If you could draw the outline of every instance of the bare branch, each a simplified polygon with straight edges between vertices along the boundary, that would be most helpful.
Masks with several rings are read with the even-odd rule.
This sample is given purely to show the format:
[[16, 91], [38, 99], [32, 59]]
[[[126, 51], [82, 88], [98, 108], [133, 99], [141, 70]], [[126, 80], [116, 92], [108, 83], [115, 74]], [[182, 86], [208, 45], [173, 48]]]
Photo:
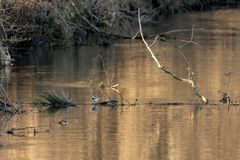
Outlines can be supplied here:
[[154, 40], [150, 46], [151, 49], [153, 45], [154, 46], [159, 37], [158, 35], [157, 35]]
[[[162, 35], [170, 34], [174, 33], [183, 32], [187, 32], [192, 31], [192, 27], [191, 29], [180, 29], [172, 30], [162, 33]], [[196, 28], [193, 30], [198, 31], [202, 31], [205, 29], [203, 28]]]
[[[139, 29], [134, 35], [132, 38], [133, 39], [134, 39], [139, 35], [140, 31]], [[144, 17], [144, 14], [141, 18], [141, 21]]]
[[[190, 84], [191, 86], [194, 90], [195, 95], [197, 95], [206, 105], [208, 102], [208, 100], [203, 96], [202, 95], [196, 84], [194, 75], [193, 74], [195, 73], [191, 73], [189, 77], [190, 78], [184, 78], [180, 77], [177, 75], [173, 73], [163, 65], [159, 62], [161, 61], [157, 59], [154, 53], [149, 46], [147, 42], [146, 42], [144, 37], [143, 34], [141, 22], [140, 13], [140, 9], [138, 9], [138, 15], [139, 27], [139, 31], [143, 42], [151, 55], [158, 67], [159, 68], [163, 71], [168, 74], [173, 78], [180, 81]], [[192, 30], [192, 34], [193, 36], [194, 25], [193, 26]], [[190, 42], [191, 40], [192, 42], [193, 37], [192, 35]]]
[[134, 39], [138, 36], [139, 32], [139, 30], [134, 34], [135, 35], [131, 38]]
[[194, 26], [196, 25], [193, 24], [191, 32], [191, 37], [189, 41], [183, 40], [179, 40], [185, 43], [182, 44], [182, 45], [178, 47], [180, 49], [191, 43], [199, 46], [199, 44], [193, 41], [194, 35]]

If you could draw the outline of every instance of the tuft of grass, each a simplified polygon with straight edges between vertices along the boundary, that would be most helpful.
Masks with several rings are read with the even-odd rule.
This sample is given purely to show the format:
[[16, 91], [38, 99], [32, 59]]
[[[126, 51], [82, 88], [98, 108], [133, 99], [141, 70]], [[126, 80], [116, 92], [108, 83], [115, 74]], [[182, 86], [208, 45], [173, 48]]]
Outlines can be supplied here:
[[41, 97], [41, 98], [34, 101], [33, 104], [34, 105], [40, 107], [44, 106], [48, 106], [54, 108], [63, 108], [72, 106], [76, 106], [75, 105], [72, 101], [72, 100], [73, 99], [68, 96], [63, 92], [44, 92]]

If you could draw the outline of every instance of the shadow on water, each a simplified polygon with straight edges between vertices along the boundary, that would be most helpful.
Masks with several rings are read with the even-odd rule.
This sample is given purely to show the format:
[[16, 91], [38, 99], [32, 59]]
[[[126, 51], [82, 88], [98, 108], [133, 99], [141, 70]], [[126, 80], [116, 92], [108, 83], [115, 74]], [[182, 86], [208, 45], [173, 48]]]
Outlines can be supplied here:
[[13, 116], [13, 114], [0, 112], [0, 119], [1, 123], [0, 128], [0, 134], [4, 133], [4, 131], [5, 133], [9, 122]]

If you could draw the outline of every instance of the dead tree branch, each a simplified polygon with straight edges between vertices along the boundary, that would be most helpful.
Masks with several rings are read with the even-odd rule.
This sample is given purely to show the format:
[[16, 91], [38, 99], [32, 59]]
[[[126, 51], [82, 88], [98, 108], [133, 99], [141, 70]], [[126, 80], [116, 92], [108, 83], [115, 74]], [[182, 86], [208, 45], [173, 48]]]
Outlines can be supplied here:
[[194, 33], [194, 24], [193, 24], [191, 32], [191, 36], [190, 40], [186, 41], [187, 40], [182, 40], [180, 41], [184, 42], [181, 46], [177, 47], [180, 49], [191, 43], [196, 45], [200, 45], [199, 44], [193, 41]]
[[[183, 78], [175, 74], [170, 70], [162, 64], [161, 64], [160, 60], [158, 60], [151, 48], [145, 40], [142, 29], [141, 20], [140, 8], [139, 10], [138, 8], [138, 14], [139, 30], [142, 40], [149, 52], [151, 56], [157, 65], [157, 67], [163, 71], [168, 74], [173, 78], [180, 81], [184, 82], [191, 85], [191, 86], [194, 90], [195, 95], [198, 96], [206, 105], [208, 102], [208, 101], [201, 93], [196, 83], [196, 77], [195, 77], [193, 72], [189, 74], [189, 77], [187, 78]], [[188, 43], [192, 42], [193, 34], [193, 28], [192, 30], [192, 34], [190, 42], [188, 42]], [[194, 26], [193, 27], [194, 29]]]

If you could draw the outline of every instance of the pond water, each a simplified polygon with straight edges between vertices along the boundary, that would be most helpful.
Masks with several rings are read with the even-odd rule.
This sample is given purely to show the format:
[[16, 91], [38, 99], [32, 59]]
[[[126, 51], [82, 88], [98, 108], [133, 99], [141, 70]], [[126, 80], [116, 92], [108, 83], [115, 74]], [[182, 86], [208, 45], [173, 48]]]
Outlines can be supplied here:
[[[239, 106], [215, 105], [191, 105], [195, 100], [192, 88], [186, 84], [173, 79], [158, 69], [141, 40], [135, 40], [121, 40], [106, 48], [97, 46], [84, 46], [76, 48], [57, 48], [52, 50], [42, 49], [15, 56], [16, 61], [11, 68], [5, 68], [1, 72], [6, 89], [12, 99], [27, 102], [39, 98], [44, 91], [63, 91], [71, 97], [75, 103], [87, 103], [53, 112], [43, 111], [26, 104], [27, 113], [15, 116], [1, 125], [0, 148], [0, 160], [67, 160], [80, 159], [93, 160], [100, 159], [113, 160], [117, 159], [128, 160], [222, 160], [240, 159], [240, 110]], [[165, 32], [169, 30], [191, 28], [194, 23], [196, 28], [205, 28], [194, 32], [194, 40], [199, 46], [190, 44], [181, 49], [175, 47], [180, 46], [179, 39], [189, 40], [192, 32], [184, 32], [171, 34], [176, 40], [169, 42], [158, 42], [153, 49], [162, 62], [175, 73], [184, 77], [188, 72], [186, 67], [190, 66], [198, 76], [198, 84], [203, 95], [210, 99], [210, 103], [216, 103], [221, 97], [220, 91], [229, 91], [232, 100], [240, 100], [240, 62], [240, 10], [220, 10], [220, 11], [181, 15], [161, 19], [159, 23], [144, 26], [148, 34]], [[123, 101], [138, 104], [134, 106], [115, 107], [97, 106], [100, 110], [93, 110], [94, 105], [89, 105], [92, 95], [97, 96], [106, 101], [109, 95], [112, 99], [120, 100], [119, 94], [110, 89], [103, 93], [98, 86], [99, 82], [107, 83], [106, 73], [111, 84], [120, 84], [119, 88]], [[23, 128], [25, 127], [36, 127], [44, 132], [34, 134], [30, 128], [27, 133], [21, 133], [17, 136], [3, 134], [10, 128]], [[166, 106], [155, 103], [182, 102], [190, 104], [176, 106], [172, 105]], [[57, 123], [62, 120], [68, 121], [68, 125], [62, 126]], [[99, 55], [103, 57], [106, 72], [103, 72], [103, 65]], [[44, 130], [51, 124], [50, 133]], [[231, 77], [224, 76], [228, 72], [232, 73]], [[183, 57], [187, 58], [187, 63]]]

